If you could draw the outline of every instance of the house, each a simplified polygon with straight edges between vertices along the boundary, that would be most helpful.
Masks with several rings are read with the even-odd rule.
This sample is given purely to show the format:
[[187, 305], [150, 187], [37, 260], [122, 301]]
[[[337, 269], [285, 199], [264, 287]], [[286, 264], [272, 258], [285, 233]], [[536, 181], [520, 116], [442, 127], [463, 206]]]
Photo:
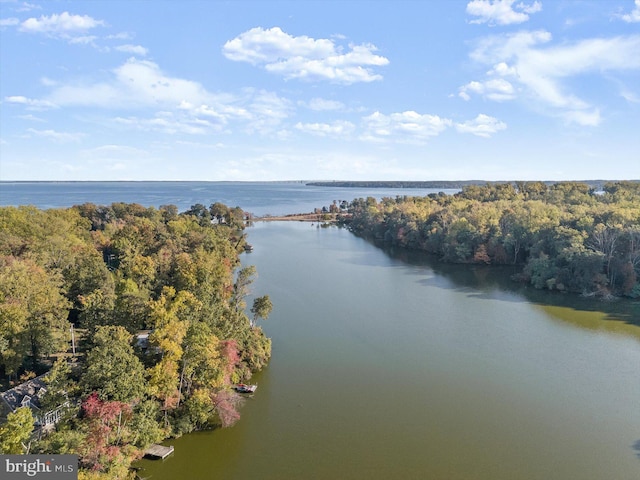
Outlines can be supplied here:
[[46, 412], [42, 410], [41, 400], [48, 389], [44, 380], [45, 375], [41, 375], [19, 385], [0, 394], [5, 405], [9, 408], [10, 412], [14, 412], [18, 408], [23, 407], [27, 407], [31, 408], [35, 421], [36, 428], [49, 427], [59, 421], [62, 415], [64, 408], [69, 405], [69, 401], [53, 409]]

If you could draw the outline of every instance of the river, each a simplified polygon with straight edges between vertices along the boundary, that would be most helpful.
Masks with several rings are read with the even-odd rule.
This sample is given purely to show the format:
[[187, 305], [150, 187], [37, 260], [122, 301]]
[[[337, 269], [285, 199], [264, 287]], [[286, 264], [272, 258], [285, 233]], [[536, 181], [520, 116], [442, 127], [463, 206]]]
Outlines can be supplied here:
[[421, 255], [386, 252], [340, 228], [321, 228], [298, 222], [258, 223], [247, 231], [254, 251], [243, 256], [243, 263], [256, 265], [259, 276], [252, 289], [256, 295], [270, 294], [275, 309], [262, 327], [273, 340], [273, 357], [267, 368], [253, 378], [259, 389], [242, 407], [242, 419], [232, 428], [186, 435], [166, 442], [175, 446], [175, 453], [164, 461], [142, 461], [140, 475], [154, 480], [171, 479], [314, 479], [555, 480], [637, 480], [640, 476], [640, 335], [638, 302], [598, 303], [588, 300], [521, 289], [508, 282], [509, 270], [438, 264]]

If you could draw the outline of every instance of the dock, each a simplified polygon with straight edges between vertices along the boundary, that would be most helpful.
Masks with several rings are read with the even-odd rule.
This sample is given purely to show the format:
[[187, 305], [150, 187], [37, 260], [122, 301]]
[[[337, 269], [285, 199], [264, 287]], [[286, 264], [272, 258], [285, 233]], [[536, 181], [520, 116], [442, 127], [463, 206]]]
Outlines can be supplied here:
[[164, 459], [172, 453], [174, 452], [174, 446], [164, 446], [156, 444], [153, 444], [145, 450], [144, 455], [148, 457], [159, 459]]

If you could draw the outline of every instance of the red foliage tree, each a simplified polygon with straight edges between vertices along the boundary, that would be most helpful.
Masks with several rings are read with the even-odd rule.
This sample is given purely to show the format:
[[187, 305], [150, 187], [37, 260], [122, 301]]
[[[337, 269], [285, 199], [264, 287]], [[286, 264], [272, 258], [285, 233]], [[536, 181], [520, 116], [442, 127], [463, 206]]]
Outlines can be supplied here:
[[240, 414], [238, 410], [243, 401], [242, 397], [234, 392], [227, 390], [221, 390], [211, 395], [211, 399], [220, 421], [220, 425], [224, 428], [229, 427], [236, 423], [240, 418]]
[[220, 341], [221, 355], [224, 360], [224, 383], [227, 384], [231, 383], [231, 379], [236, 367], [240, 361], [240, 357], [238, 347], [236, 340], [235, 339]]
[[123, 431], [127, 422], [131, 417], [132, 411], [130, 406], [122, 401], [102, 401], [95, 391], [81, 405], [86, 419], [88, 432], [86, 438], [85, 453], [82, 457], [82, 463], [89, 468], [100, 471], [104, 469], [104, 462], [113, 462], [121, 453], [121, 442]]

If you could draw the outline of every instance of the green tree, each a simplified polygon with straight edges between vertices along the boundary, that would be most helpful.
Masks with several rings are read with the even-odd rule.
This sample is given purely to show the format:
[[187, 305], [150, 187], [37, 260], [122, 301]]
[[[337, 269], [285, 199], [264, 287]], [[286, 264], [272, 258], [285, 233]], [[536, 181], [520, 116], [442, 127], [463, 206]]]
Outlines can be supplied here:
[[230, 209], [225, 204], [218, 202], [214, 202], [216, 203], [211, 204], [209, 210], [212, 218], [216, 218], [218, 223], [225, 219]]
[[163, 402], [163, 410], [166, 412], [177, 407], [180, 401], [180, 369], [179, 364], [183, 355], [183, 341], [187, 333], [193, 313], [200, 308], [200, 303], [191, 293], [183, 291], [177, 293], [172, 287], [164, 287], [162, 294], [158, 300], [150, 302], [151, 319], [154, 330], [149, 338], [150, 344], [156, 347], [161, 355], [161, 360], [149, 369], [149, 393]]
[[30, 408], [26, 407], [20, 407], [13, 412], [7, 415], [7, 420], [5, 424], [0, 427], [0, 452], [4, 454], [23, 454], [28, 448], [26, 444], [30, 437], [33, 427], [34, 419]]
[[86, 367], [80, 383], [86, 392], [96, 391], [102, 400], [112, 400], [124, 402], [129, 402], [142, 396], [145, 390], [144, 368], [139, 359], [135, 356], [133, 348], [130, 343], [132, 335], [120, 326], [99, 326], [96, 330], [93, 340], [95, 347], [87, 354]]
[[113, 323], [115, 316], [114, 308], [116, 300], [116, 297], [111, 284], [111, 288], [99, 288], [86, 295], [79, 296], [80, 308], [80, 313], [79, 318], [81, 327], [88, 329], [91, 332], [95, 331], [96, 327], [107, 325]]
[[231, 227], [239, 230], [244, 229], [244, 217], [245, 215], [243, 210], [239, 207], [235, 207], [233, 208], [229, 208], [225, 216], [226, 223]]
[[221, 346], [218, 338], [207, 324], [203, 322], [198, 322], [191, 325], [184, 342], [185, 346], [181, 364], [180, 391], [190, 394], [192, 390], [198, 387], [212, 388], [217, 387], [222, 387], [224, 382], [224, 363], [220, 353]]
[[245, 305], [244, 299], [249, 292], [249, 287], [257, 275], [255, 266], [250, 265], [239, 270], [234, 284], [232, 302], [232, 306], [236, 311], [240, 311]]
[[254, 299], [252, 309], [251, 307], [251, 312], [253, 315], [252, 326], [255, 326], [257, 319], [267, 319], [271, 312], [272, 311], [273, 305], [268, 294]]
[[187, 211], [185, 211], [183, 215], [187, 215], [192, 216], [198, 219], [199, 224], [202, 226], [211, 225], [211, 214], [209, 210], [205, 205], [197, 203], [199, 204], [192, 205]]
[[147, 400], [137, 404], [133, 412], [133, 416], [129, 428], [132, 433], [131, 443], [142, 449], [146, 448], [151, 444], [160, 442], [167, 434], [166, 430], [162, 429], [158, 423], [159, 411], [157, 403], [151, 400]]
[[76, 385], [71, 377], [72, 373], [71, 368], [68, 363], [64, 358], [60, 358], [54, 362], [53, 367], [46, 375], [44, 380], [47, 386], [46, 393], [40, 398], [42, 409], [45, 411], [51, 410], [58, 407], [66, 402], [69, 398], [75, 394]]
[[1, 354], [1, 361], [7, 374], [16, 374], [26, 356], [30, 356], [32, 367], [36, 364], [42, 355], [47, 355], [59, 350], [68, 340], [68, 324], [67, 320], [70, 304], [62, 294], [61, 286], [62, 280], [59, 275], [47, 271], [30, 260], [7, 257], [0, 259], [0, 324], [4, 345]]

